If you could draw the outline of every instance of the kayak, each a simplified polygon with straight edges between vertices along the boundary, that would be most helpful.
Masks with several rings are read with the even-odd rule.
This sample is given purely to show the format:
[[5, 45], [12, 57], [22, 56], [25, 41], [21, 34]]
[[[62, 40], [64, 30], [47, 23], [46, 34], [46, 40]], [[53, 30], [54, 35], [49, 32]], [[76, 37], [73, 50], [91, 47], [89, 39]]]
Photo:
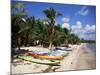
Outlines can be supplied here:
[[55, 60], [60, 60], [64, 58], [61, 56], [39, 56], [39, 58], [44, 59]]
[[54, 60], [54, 61], [43, 59], [45, 60], [41, 59], [38, 59], [34, 58], [31, 56], [18, 56], [18, 58], [28, 61], [36, 63], [45, 64], [52, 65], [56, 65], [60, 64], [60, 61], [58, 60]]
[[55, 60], [59, 60], [63, 59], [63, 56], [60, 56], [59, 54], [59, 56], [52, 54], [52, 51], [50, 55], [50, 53], [46, 54], [42, 54], [29, 52], [28, 55], [31, 56], [35, 57], [36, 58], [44, 59]]
[[55, 51], [57, 50], [68, 51], [72, 51], [72, 48], [60, 47], [58, 47], [51, 50]]

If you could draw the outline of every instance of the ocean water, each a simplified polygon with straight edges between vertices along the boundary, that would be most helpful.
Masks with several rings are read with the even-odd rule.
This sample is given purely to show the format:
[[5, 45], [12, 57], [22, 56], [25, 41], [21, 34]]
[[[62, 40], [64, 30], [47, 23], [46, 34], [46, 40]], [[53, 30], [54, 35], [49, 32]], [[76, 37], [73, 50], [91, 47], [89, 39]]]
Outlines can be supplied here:
[[89, 44], [87, 42], [86, 46], [95, 53], [96, 53], [96, 44], [95, 43]]

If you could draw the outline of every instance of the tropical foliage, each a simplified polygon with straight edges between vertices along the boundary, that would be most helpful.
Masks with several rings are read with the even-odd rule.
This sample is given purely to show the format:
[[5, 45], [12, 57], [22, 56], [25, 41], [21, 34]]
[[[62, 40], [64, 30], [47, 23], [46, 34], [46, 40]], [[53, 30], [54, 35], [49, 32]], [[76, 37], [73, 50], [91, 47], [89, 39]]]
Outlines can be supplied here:
[[39, 45], [44, 47], [48, 47], [50, 50], [52, 47], [53, 46], [59, 46], [63, 45], [68, 46], [68, 44], [79, 44], [80, 42], [80, 40], [75, 34], [71, 33], [71, 30], [69, 30], [66, 28], [62, 28], [60, 24], [56, 25], [55, 26], [56, 19], [58, 16], [62, 16], [63, 14], [56, 12], [57, 11], [53, 8], [45, 9], [43, 10], [43, 14], [44, 14], [46, 18], [45, 20], [41, 19], [36, 19], [35, 16], [36, 15], [29, 17], [27, 14], [24, 8], [24, 4], [18, 3], [13, 5], [12, 6], [12, 12], [11, 16], [12, 15], [11, 19], [12, 25], [11, 23], [12, 30], [11, 28], [12, 32], [12, 47], [18, 47], [20, 50], [20, 46], [35, 46]]

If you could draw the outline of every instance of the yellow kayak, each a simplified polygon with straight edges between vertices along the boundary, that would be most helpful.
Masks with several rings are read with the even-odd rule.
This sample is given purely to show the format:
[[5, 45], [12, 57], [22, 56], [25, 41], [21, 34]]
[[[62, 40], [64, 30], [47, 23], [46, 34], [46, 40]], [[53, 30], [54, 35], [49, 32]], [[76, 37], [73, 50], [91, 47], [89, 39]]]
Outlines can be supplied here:
[[30, 56], [32, 56], [36, 58], [46, 59], [53, 60], [59, 60], [63, 59], [63, 56], [56, 56], [46, 55], [33, 53], [32, 54], [31, 52], [27, 54]]
[[43, 56], [39, 56], [39, 58], [44, 59], [55, 60], [60, 60], [64, 58], [61, 56], [49, 56], [41, 55]]

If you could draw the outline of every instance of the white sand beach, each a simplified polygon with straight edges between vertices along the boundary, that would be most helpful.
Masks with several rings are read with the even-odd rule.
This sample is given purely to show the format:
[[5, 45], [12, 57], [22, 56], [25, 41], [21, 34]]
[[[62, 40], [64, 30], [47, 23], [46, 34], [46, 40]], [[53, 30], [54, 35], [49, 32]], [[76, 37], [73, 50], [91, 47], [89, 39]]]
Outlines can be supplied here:
[[[63, 61], [62, 59], [60, 65], [61, 66], [53, 66], [41, 64], [34, 63], [26, 61], [22, 61], [17, 63], [12, 63], [11, 66], [11, 70], [12, 74], [26, 73], [30, 73], [45, 72], [53, 72], [62, 71], [77, 70], [91, 69], [95, 69], [96, 67], [96, 57], [94, 53], [88, 48], [84, 45], [86, 44], [82, 44], [80, 45], [74, 45], [72, 46], [73, 50], [69, 52], [68, 56], [64, 57]], [[41, 50], [48, 51], [48, 49], [46, 48], [42, 48], [40, 47], [36, 48], [38, 47], [34, 47], [35, 50]], [[33, 47], [27, 47], [29, 48], [25, 48], [28, 49], [33, 50]]]
[[68, 57], [65, 57], [63, 61], [61, 63], [61, 67], [55, 71], [62, 71], [75, 70], [80, 70], [91, 69], [95, 69], [96, 67], [96, 58], [93, 52], [84, 45], [86, 44], [82, 44], [80, 45], [75, 47], [73, 51], [72, 50], [72, 54], [71, 52]]

